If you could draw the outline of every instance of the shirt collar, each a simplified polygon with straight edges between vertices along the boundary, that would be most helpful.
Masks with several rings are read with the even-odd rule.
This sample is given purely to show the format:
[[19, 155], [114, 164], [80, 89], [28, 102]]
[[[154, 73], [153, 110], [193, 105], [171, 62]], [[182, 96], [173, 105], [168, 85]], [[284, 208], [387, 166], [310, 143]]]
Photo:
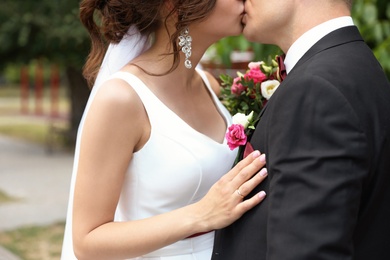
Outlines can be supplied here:
[[284, 62], [286, 67], [287, 74], [290, 72], [302, 56], [317, 42], [326, 35], [333, 31], [343, 27], [354, 25], [352, 18], [349, 16], [344, 16], [327, 21], [314, 27], [306, 32], [295, 41], [291, 46], [287, 52]]

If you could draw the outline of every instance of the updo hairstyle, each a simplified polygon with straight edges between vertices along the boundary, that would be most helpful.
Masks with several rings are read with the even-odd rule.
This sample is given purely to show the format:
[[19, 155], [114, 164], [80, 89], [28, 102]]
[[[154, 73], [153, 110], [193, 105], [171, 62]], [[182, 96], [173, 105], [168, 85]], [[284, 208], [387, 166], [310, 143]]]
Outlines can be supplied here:
[[[166, 73], [170, 72], [176, 68], [180, 62], [179, 49], [177, 45], [177, 39], [181, 31], [193, 22], [202, 20], [211, 12], [215, 5], [216, 0], [82, 0], [80, 7], [80, 19], [90, 35], [91, 41], [91, 49], [82, 73], [91, 87], [94, 83], [107, 47], [111, 43], [119, 43], [132, 25], [136, 26], [142, 35], [149, 36], [161, 26], [165, 26], [170, 17], [178, 14], [178, 20], [176, 24], [176, 31], [170, 36], [173, 52], [165, 54], [174, 56], [172, 67]], [[164, 5], [172, 7], [166, 17], [161, 17], [162, 9]], [[164, 3], [167, 1], [171, 3]]]

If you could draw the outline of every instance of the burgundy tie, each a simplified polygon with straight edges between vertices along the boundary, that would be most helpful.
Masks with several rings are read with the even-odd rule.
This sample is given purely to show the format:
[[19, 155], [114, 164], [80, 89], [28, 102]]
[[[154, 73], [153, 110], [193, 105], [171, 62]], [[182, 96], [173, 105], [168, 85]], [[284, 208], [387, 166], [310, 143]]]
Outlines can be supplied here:
[[285, 54], [281, 55], [278, 55], [276, 58], [279, 68], [279, 74], [281, 81], [283, 81], [287, 75], [287, 74], [284, 62]]

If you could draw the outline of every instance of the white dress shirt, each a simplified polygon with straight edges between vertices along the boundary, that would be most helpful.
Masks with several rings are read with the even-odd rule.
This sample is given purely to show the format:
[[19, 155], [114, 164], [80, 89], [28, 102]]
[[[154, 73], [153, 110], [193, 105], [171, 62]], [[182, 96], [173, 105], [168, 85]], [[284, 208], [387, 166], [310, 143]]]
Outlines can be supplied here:
[[286, 69], [287, 75], [291, 71], [296, 64], [309, 49], [317, 42], [326, 35], [333, 31], [343, 27], [350, 26], [354, 25], [352, 18], [349, 16], [344, 16], [327, 21], [314, 27], [306, 32], [295, 41], [288, 50], [284, 61]]

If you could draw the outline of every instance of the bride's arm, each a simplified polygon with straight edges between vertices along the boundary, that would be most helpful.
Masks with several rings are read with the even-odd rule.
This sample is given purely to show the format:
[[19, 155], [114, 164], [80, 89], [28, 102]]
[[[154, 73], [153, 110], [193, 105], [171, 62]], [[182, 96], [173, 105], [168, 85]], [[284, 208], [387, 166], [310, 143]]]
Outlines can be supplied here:
[[140, 149], [149, 136], [150, 127], [144, 107], [132, 88], [121, 80], [115, 80], [115, 84], [103, 85], [94, 100], [86, 119], [81, 140], [78, 174], [75, 188], [73, 218], [73, 239], [75, 253], [79, 260], [86, 259], [121, 259], [139, 256], [155, 250], [185, 238], [195, 233], [207, 231], [223, 227], [231, 223], [262, 200], [263, 196], [259, 195], [244, 201], [236, 192], [237, 187], [245, 195], [264, 178], [261, 174], [256, 174], [264, 164], [257, 151], [253, 156], [249, 156], [216, 183], [202, 200], [197, 203], [184, 207], [168, 213], [141, 220], [115, 223], [114, 215], [127, 168], [133, 152]]

